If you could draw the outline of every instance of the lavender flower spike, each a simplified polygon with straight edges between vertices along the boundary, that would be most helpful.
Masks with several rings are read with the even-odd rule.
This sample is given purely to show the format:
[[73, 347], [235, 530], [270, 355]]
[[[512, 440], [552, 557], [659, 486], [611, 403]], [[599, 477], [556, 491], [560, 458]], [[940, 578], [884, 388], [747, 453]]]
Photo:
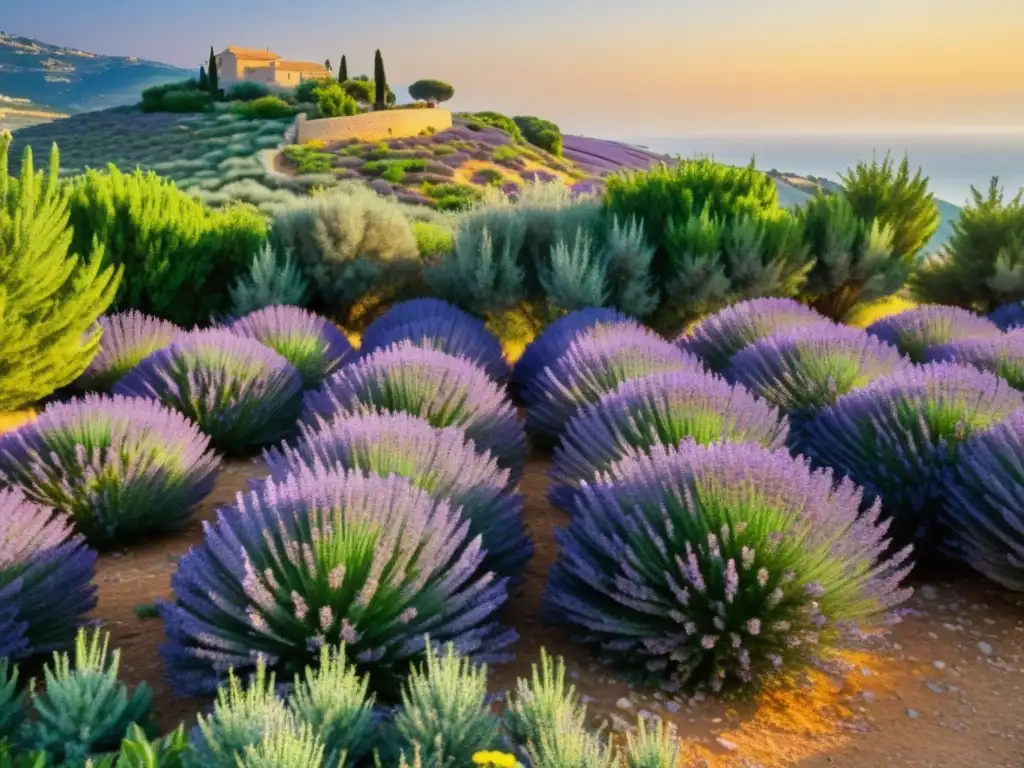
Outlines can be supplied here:
[[988, 319], [969, 311], [956, 307], [937, 305], [924, 305], [884, 318], [867, 327], [867, 331], [884, 341], [897, 347], [915, 363], [926, 362], [930, 348], [954, 341], [975, 337], [996, 337], [1001, 333], [998, 327]]
[[995, 336], [974, 337], [951, 342], [931, 348], [927, 355], [928, 360], [954, 362], [972, 366], [995, 374], [1005, 379], [1017, 390], [1024, 390], [1024, 328]]
[[100, 317], [97, 323], [101, 331], [100, 350], [74, 385], [81, 389], [106, 392], [122, 377], [148, 355], [171, 344], [174, 339], [185, 331], [179, 327], [167, 321], [132, 310], [126, 312]]

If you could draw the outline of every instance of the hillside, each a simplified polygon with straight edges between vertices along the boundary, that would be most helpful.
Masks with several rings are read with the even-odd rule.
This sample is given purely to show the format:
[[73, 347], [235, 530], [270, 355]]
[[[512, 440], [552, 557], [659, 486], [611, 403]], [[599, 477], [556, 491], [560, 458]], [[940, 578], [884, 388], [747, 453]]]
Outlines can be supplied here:
[[[141, 90], [152, 85], [185, 79], [195, 73], [165, 64], [133, 58], [108, 56], [51, 45], [40, 41], [0, 32], [0, 97], [27, 101], [42, 111], [46, 108], [60, 112], [75, 112], [101, 109], [137, 102]], [[0, 112], [5, 112], [4, 105], [0, 100]]]

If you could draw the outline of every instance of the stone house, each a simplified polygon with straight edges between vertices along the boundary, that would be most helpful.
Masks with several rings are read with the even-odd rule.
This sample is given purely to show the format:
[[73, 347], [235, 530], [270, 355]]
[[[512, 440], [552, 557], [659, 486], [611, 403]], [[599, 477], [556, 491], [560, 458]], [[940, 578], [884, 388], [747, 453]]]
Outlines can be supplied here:
[[279, 55], [268, 50], [259, 50], [230, 46], [216, 56], [219, 82], [222, 87], [227, 87], [240, 82], [257, 82], [276, 87], [294, 87], [305, 80], [327, 78], [330, 74], [322, 63], [283, 60]]

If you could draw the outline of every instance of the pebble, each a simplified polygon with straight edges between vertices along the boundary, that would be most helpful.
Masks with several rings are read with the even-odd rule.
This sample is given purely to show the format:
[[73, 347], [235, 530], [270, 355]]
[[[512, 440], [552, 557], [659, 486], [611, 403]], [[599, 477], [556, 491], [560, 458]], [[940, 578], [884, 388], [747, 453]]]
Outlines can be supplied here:
[[679, 703], [672, 701], [668, 701], [665, 705], [666, 709], [671, 713], [678, 713], [680, 709]]
[[620, 697], [616, 702], [617, 708], [627, 710], [631, 710], [633, 707], [633, 702], [629, 699], [625, 697]]
[[992, 655], [993, 651], [993, 647], [988, 643], [980, 640], [977, 644], [978, 649], [983, 655], [988, 656]]
[[907, 709], [907, 714], [910, 719], [914, 720], [918, 719], [919, 715], [918, 711], [914, 709]]
[[943, 685], [928, 681], [930, 682], [926, 682], [926, 686], [932, 693], [939, 694], [944, 694], [947, 690]]
[[719, 745], [725, 749], [729, 751], [735, 751], [739, 748], [735, 743], [721, 737], [717, 737], [716, 740]]
[[612, 727], [616, 732], [629, 732], [632, 728], [632, 724], [620, 716], [614, 713], [610, 715]]
[[936, 660], [938, 661], [933, 661], [933, 666], [937, 669], [941, 669], [939, 670], [945, 669], [946, 665], [945, 662]]
[[920, 593], [924, 598], [928, 600], [933, 600], [938, 598], [938, 594], [934, 586], [926, 585], [920, 588]]

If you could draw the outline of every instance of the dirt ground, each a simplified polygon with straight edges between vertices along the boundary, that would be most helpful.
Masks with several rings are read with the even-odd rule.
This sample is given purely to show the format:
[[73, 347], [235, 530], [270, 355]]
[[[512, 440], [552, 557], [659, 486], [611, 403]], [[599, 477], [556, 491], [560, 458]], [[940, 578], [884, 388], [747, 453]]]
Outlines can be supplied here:
[[[946, 573], [942, 579], [919, 580], [909, 607], [916, 612], [895, 628], [884, 646], [856, 656], [857, 672], [843, 680], [820, 677], [814, 686], [735, 705], [699, 696], [671, 698], [648, 690], [634, 689], [591, 661], [584, 651], [536, 620], [547, 569], [557, 553], [552, 531], [567, 520], [545, 502], [547, 459], [533, 459], [522, 482], [527, 522], [537, 547], [524, 591], [511, 601], [507, 618], [521, 634], [515, 662], [491, 670], [492, 689], [509, 690], [518, 676], [527, 676], [542, 647], [563, 657], [595, 723], [618, 731], [640, 716], [661, 717], [675, 726], [685, 745], [685, 765], [762, 767], [777, 766], [971, 766], [975, 768], [1024, 767], [1024, 595], [1014, 595], [968, 573]], [[198, 520], [185, 533], [101, 557], [98, 567], [99, 603], [94, 615], [112, 633], [112, 645], [122, 650], [122, 679], [131, 685], [146, 680], [156, 691], [156, 708], [162, 730], [169, 730], [183, 720], [191, 723], [208, 701], [173, 699], [164, 681], [157, 649], [163, 640], [161, 620], [136, 618], [134, 606], [171, 595], [169, 584], [178, 557], [203, 538]], [[254, 461], [228, 464], [198, 518], [212, 518], [215, 507], [230, 502], [250, 478], [264, 476], [260, 462]]]

